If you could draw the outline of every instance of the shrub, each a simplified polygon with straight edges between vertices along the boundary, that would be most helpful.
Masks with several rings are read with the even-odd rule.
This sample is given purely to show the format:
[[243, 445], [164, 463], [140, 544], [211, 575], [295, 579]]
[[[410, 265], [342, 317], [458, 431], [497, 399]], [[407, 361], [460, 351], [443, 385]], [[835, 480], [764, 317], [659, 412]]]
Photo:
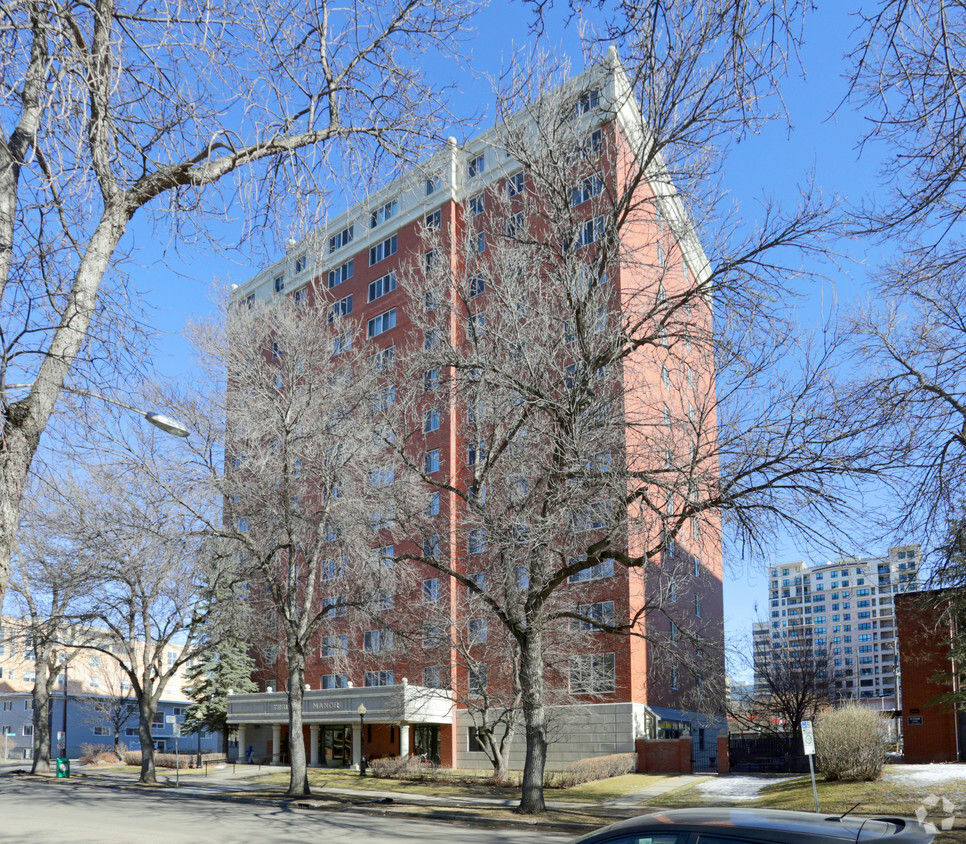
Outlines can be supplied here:
[[829, 781], [839, 780], [848, 782], [873, 781], [880, 778], [888, 747], [885, 722], [877, 711], [857, 704], [850, 704], [843, 707], [824, 711], [816, 720], [815, 733], [816, 765]]
[[123, 761], [125, 765], [134, 766], [140, 766], [142, 759], [141, 751], [126, 751], [123, 755]]
[[368, 763], [368, 770], [374, 777], [381, 778], [414, 779], [419, 779], [423, 768], [427, 767], [416, 757], [411, 756], [405, 757], [395, 757], [377, 758]]
[[194, 756], [189, 754], [154, 753], [155, 767], [166, 768], [175, 768], [186, 769], [194, 766]]
[[586, 783], [634, 772], [637, 766], [638, 758], [636, 753], [626, 753], [580, 759], [570, 764], [564, 770], [547, 772], [544, 777], [544, 786], [548, 788], [567, 788]]
[[116, 761], [112, 746], [100, 744], [81, 743], [81, 755], [80, 759], [83, 763], [88, 764], [103, 763], [107, 761], [112, 762]]

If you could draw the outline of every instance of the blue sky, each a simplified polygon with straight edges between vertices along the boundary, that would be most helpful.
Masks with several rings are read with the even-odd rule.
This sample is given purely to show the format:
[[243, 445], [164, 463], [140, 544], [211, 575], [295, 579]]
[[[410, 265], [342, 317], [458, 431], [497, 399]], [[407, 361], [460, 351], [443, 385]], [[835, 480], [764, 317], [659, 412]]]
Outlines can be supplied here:
[[[801, 55], [805, 78], [790, 77], [783, 91], [792, 126], [777, 122], [735, 147], [722, 180], [752, 225], [758, 196], [769, 194], [779, 198], [796, 195], [796, 187], [811, 168], [825, 193], [837, 193], [856, 201], [875, 189], [876, 160], [871, 149], [859, 157], [856, 144], [864, 125], [848, 104], [840, 106], [846, 93], [843, 54], [847, 51], [854, 21], [839, 3], [830, 3], [810, 16], [805, 26], [806, 45]], [[136, 284], [156, 310], [156, 326], [164, 334], [156, 364], [164, 374], [174, 377], [189, 371], [192, 364], [188, 348], [180, 337], [186, 317], [210, 311], [210, 289], [214, 279], [244, 281], [256, 272], [259, 258], [236, 255], [231, 258], [186, 250], [184, 262], [172, 259], [173, 249], [164, 250], [147, 226], [138, 222], [132, 229], [130, 242], [136, 250]], [[518, 3], [495, 3], [477, 16], [476, 31], [466, 43], [471, 69], [457, 72], [450, 63], [442, 63], [439, 72], [463, 94], [451, 106], [460, 115], [484, 111], [489, 104], [487, 73], [495, 73], [516, 49], [529, 42], [528, 11]], [[797, 559], [820, 561], [791, 542], [778, 541], [772, 559], [733, 561], [725, 579], [726, 628], [729, 638], [748, 632], [757, 600], [765, 608], [765, 565]], [[829, 266], [830, 280], [813, 291], [800, 312], [802, 325], [818, 325], [835, 298], [846, 304], [863, 297], [865, 246], [853, 243], [842, 247], [853, 252], [842, 270]], [[582, 63], [576, 31], [552, 31], [552, 43], [570, 55], [576, 69]], [[237, 239], [240, 231], [227, 224], [222, 231], [227, 244]], [[476, 131], [455, 127], [443, 133], [463, 137]], [[856, 546], [853, 553], [880, 552], [885, 548]]]

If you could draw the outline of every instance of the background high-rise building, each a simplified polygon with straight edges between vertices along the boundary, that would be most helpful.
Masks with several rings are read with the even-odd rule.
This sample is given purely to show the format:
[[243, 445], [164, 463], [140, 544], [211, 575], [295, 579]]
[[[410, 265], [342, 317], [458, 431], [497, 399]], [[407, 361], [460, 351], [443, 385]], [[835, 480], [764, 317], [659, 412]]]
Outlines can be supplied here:
[[917, 543], [890, 547], [887, 555], [867, 558], [847, 557], [811, 567], [804, 562], [786, 563], [770, 568], [768, 619], [753, 626], [753, 646], [756, 690], [766, 689], [765, 673], [777, 671], [781, 665], [810, 663], [825, 676], [830, 697], [841, 699], [895, 698], [898, 687], [898, 648], [894, 604], [894, 595], [919, 590], [920, 551]]

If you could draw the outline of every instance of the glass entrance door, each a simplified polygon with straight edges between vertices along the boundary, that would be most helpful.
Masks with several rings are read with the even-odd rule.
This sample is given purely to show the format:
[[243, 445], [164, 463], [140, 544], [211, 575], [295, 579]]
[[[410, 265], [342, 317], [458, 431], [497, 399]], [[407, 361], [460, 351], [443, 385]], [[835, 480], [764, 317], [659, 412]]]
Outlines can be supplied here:
[[344, 726], [325, 726], [320, 728], [320, 736], [321, 750], [320, 757], [323, 767], [349, 767], [352, 762], [352, 728]]
[[423, 760], [437, 765], [440, 764], [440, 725], [423, 725], [414, 725], [413, 732], [413, 750], [415, 755]]

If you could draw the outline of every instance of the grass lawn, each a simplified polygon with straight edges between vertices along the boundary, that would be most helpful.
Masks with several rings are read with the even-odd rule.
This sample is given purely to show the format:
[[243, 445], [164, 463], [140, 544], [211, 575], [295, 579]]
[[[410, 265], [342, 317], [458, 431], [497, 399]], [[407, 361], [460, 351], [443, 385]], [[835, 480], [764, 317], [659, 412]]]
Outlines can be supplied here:
[[[326, 788], [377, 791], [434, 796], [514, 799], [519, 798], [519, 789], [515, 786], [499, 786], [486, 782], [486, 774], [475, 771], [438, 771], [442, 777], [452, 777], [452, 781], [430, 782], [361, 777], [357, 773], [341, 770], [329, 770], [309, 769], [309, 785], [314, 789]], [[549, 801], [596, 803], [633, 793], [662, 780], [663, 776], [655, 775], [629, 774], [565, 789], [546, 789], [544, 798]], [[256, 778], [267, 786], [287, 787], [289, 779], [286, 772]], [[480, 779], [475, 782], [462, 781], [474, 776]]]
[[[914, 816], [916, 810], [930, 794], [950, 799], [958, 807], [963, 807], [966, 802], [962, 781], [952, 781], [949, 786], [934, 785], [926, 787], [891, 781], [853, 783], [827, 782], [820, 774], [816, 780], [821, 813], [843, 813], [855, 807], [854, 811], [859, 814], [884, 814]], [[737, 801], [714, 797], [701, 791], [699, 785], [680, 789], [658, 798], [659, 806], [670, 808], [696, 806], [733, 806], [814, 811], [814, 801], [810, 777], [806, 776], [765, 786], [756, 799]]]

